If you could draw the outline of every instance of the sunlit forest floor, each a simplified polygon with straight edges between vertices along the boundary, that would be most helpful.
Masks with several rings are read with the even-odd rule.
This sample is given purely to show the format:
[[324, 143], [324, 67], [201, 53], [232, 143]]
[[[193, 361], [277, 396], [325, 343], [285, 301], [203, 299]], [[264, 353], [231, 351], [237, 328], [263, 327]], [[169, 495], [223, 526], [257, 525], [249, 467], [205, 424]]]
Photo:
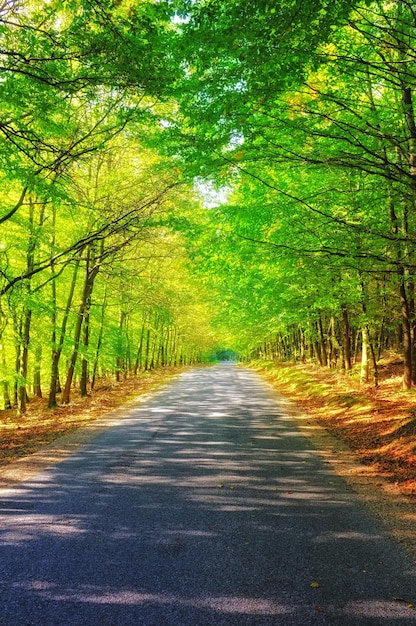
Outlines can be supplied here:
[[397, 355], [391, 354], [385, 356], [380, 362], [380, 374], [379, 387], [360, 383], [358, 369], [347, 374], [309, 364], [283, 364], [258, 362], [252, 365], [284, 395], [294, 401], [301, 410], [313, 416], [318, 423], [338, 438], [342, 439], [357, 456], [360, 461], [372, 466], [373, 473], [396, 484], [402, 493], [416, 496], [416, 391], [402, 391], [402, 365]]
[[144, 373], [138, 377], [117, 382], [113, 380], [103, 380], [97, 383], [97, 388], [91, 396], [81, 398], [77, 393], [77, 389], [73, 389], [71, 403], [52, 409], [47, 409], [47, 398], [37, 398], [29, 401], [27, 414], [18, 417], [16, 410], [6, 410], [0, 411], [0, 466], [8, 464], [19, 458], [37, 451], [61, 435], [68, 434], [113, 410], [128, 401], [156, 389], [171, 378], [186, 368], [180, 367], [166, 367]]

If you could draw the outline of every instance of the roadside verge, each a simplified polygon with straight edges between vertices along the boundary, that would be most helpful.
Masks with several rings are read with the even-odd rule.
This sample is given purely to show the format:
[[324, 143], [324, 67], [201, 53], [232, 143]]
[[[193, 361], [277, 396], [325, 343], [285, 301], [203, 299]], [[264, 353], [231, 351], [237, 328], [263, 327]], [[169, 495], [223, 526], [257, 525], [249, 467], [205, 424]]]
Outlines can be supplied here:
[[302, 433], [309, 438], [313, 446], [338, 476], [342, 477], [357, 494], [363, 503], [381, 523], [391, 537], [400, 544], [416, 560], [416, 497], [412, 495], [406, 495], [402, 493], [397, 483], [391, 480], [391, 476], [382, 474], [378, 465], [365, 464], [361, 462], [359, 456], [339, 437], [335, 436], [325, 428], [311, 412], [307, 411], [293, 398], [287, 397], [290, 392], [285, 384], [280, 385], [278, 380], [259, 367], [254, 367], [255, 371], [268, 383], [280, 404], [288, 415], [296, 421]]

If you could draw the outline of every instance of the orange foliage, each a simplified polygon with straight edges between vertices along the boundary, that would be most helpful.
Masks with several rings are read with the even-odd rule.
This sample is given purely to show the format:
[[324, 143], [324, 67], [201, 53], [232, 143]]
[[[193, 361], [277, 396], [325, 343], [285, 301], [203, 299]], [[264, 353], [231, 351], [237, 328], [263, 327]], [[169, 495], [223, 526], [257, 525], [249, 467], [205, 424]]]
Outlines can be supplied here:
[[136, 378], [117, 383], [111, 380], [101, 382], [91, 396], [84, 398], [74, 396], [73, 401], [68, 405], [62, 405], [54, 409], [48, 409], [46, 399], [34, 399], [28, 405], [28, 410], [26, 414], [18, 417], [15, 410], [0, 411], [0, 466], [7, 464], [19, 458], [37, 451], [60, 436], [71, 432], [102, 416], [131, 399], [148, 392], [166, 381], [175, 374], [186, 369], [181, 367], [171, 368], [166, 367], [142, 375]]
[[393, 362], [380, 368], [380, 384], [378, 388], [362, 384], [352, 376], [317, 366], [300, 364], [294, 365], [304, 380], [305, 375], [316, 385], [323, 386], [325, 392], [321, 394], [310, 392], [304, 383], [297, 385], [279, 378], [277, 364], [273, 375], [265, 373], [265, 377], [283, 394], [294, 401], [301, 410], [312, 415], [318, 423], [335, 436], [343, 440], [357, 456], [359, 461], [372, 466], [372, 471], [395, 483], [403, 494], [416, 496], [416, 397], [414, 392], [402, 391], [401, 384], [402, 365]]

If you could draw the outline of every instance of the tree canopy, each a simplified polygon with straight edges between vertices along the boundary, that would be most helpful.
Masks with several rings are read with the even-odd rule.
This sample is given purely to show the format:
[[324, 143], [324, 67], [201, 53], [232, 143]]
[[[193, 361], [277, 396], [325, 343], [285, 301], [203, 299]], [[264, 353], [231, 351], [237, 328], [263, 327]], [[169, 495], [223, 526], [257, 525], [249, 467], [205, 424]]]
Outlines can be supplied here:
[[0, 291], [1, 335], [0, 364], [4, 406], [15, 404], [24, 412], [27, 399], [47, 387], [50, 406], [69, 401], [75, 383], [83, 395], [93, 388], [99, 376], [125, 376], [160, 365], [190, 363], [219, 356], [315, 360], [324, 366], [349, 368], [362, 355], [362, 378], [368, 379], [368, 353], [377, 382], [377, 362], [383, 350], [403, 351], [405, 388], [416, 383], [415, 243], [416, 157], [414, 5], [411, 1], [243, 0], [5, 0], [0, 3], [0, 188]]
[[220, 299], [224, 288], [233, 310], [232, 316], [241, 341], [245, 334], [236, 323], [237, 318], [248, 335], [246, 348], [267, 355], [313, 357], [325, 364], [339, 362], [350, 369], [352, 343], [372, 352], [376, 372], [377, 355], [385, 348], [402, 346], [405, 360], [404, 386], [410, 387], [415, 377], [414, 336], [414, 284], [415, 122], [413, 100], [414, 83], [414, 7], [409, 1], [390, 2], [324, 3], [272, 2], [237, 3], [201, 2], [195, 11], [185, 3], [183, 33], [186, 62], [181, 88], [186, 94], [181, 102], [184, 163], [199, 164], [199, 175], [229, 190], [228, 204], [206, 214], [207, 228], [212, 230], [215, 255], [206, 250], [198, 252], [215, 278]]

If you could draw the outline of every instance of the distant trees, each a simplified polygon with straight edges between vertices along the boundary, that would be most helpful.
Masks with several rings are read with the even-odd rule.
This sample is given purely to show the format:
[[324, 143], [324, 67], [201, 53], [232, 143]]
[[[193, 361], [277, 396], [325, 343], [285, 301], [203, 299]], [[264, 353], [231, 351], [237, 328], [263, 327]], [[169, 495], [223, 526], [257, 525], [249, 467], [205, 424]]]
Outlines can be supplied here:
[[49, 407], [69, 402], [74, 384], [83, 396], [96, 386], [98, 376], [122, 378], [161, 366], [197, 363], [210, 348], [209, 315], [204, 311], [194, 320], [194, 309], [202, 296], [202, 288], [195, 285], [184, 264], [185, 251], [180, 236], [173, 233], [165, 224], [176, 205], [183, 201], [168, 163], [163, 164], [157, 155], [133, 142], [127, 143], [120, 138], [71, 169], [64, 198], [39, 202], [32, 192], [2, 234], [3, 250], [2, 345], [1, 372], [4, 406], [16, 405], [24, 413], [29, 396], [47, 394]]
[[[404, 360], [404, 387], [416, 384], [415, 219], [416, 185], [415, 41], [413, 4], [408, 0], [316, 1], [165, 1], [15, 0], [0, 3], [0, 187], [0, 370], [4, 407], [15, 405], [24, 413], [30, 395], [48, 396], [49, 407], [70, 400], [75, 384], [82, 395], [92, 392], [102, 375], [118, 379], [159, 366], [195, 362], [222, 346], [246, 356], [302, 360], [312, 358], [322, 365], [350, 368], [360, 354], [362, 379], [366, 381], [371, 364], [377, 384], [377, 363], [383, 349], [401, 349]], [[194, 190], [221, 189], [228, 202], [197, 204]]]
[[[415, 224], [416, 129], [414, 94], [416, 84], [414, 6], [407, 0], [394, 2], [314, 3], [250, 3], [254, 18], [245, 29], [242, 8], [213, 2], [201, 5], [185, 28], [200, 76], [190, 68], [190, 94], [184, 102], [183, 112], [188, 121], [188, 137], [196, 133], [193, 154], [189, 143], [183, 153], [187, 159], [201, 148], [213, 156], [201, 169], [207, 177], [235, 189], [230, 206], [217, 209], [210, 217], [217, 254], [221, 256], [217, 271], [231, 263], [235, 284], [225, 274], [222, 285], [234, 314], [242, 320], [238, 330], [247, 328], [246, 351], [288, 358], [314, 358], [323, 365], [339, 363], [348, 369], [358, 346], [363, 355], [362, 377], [366, 379], [368, 359], [375, 365], [381, 349], [400, 346], [404, 357], [404, 387], [410, 388], [416, 379], [415, 334]], [[217, 58], [214, 43], [223, 36], [228, 45], [220, 44], [221, 56]], [[219, 21], [206, 17], [213, 10]], [[241, 301], [248, 310], [238, 314]], [[212, 44], [201, 47], [203, 38]], [[234, 31], [230, 24], [236, 16]]]
[[[182, 242], [165, 224], [169, 215], [184, 201], [186, 191], [178, 192], [178, 172], [171, 160], [161, 158], [151, 146], [159, 132], [165, 98], [173, 77], [174, 63], [165, 50], [171, 38], [170, 11], [163, 2], [61, 1], [14, 0], [0, 3], [0, 66], [2, 71], [0, 129], [0, 334], [1, 350], [0, 369], [5, 409], [15, 404], [22, 414], [31, 395], [48, 395], [49, 407], [69, 401], [75, 382], [82, 396], [90, 392], [100, 376], [122, 377], [161, 365], [187, 363], [200, 359], [209, 318], [202, 316], [197, 323], [198, 331], [192, 331], [192, 308], [199, 295], [179, 258], [184, 254]], [[166, 294], [168, 273], [174, 281], [178, 272], [184, 284], [181, 293], [172, 293], [161, 300], [160, 290]], [[183, 310], [189, 311], [191, 319], [188, 326]], [[152, 290], [147, 284], [152, 273]]]

